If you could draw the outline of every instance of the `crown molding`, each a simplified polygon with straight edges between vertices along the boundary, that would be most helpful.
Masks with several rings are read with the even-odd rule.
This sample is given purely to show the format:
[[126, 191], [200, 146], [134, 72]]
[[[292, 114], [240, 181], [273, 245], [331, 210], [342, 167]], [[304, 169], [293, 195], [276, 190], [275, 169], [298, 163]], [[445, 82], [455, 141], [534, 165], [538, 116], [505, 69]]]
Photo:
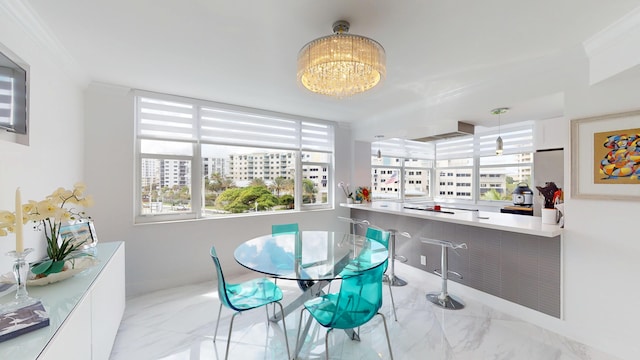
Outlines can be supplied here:
[[637, 7], [620, 19], [613, 23], [583, 42], [583, 46], [587, 55], [590, 55], [604, 50], [616, 42], [632, 33], [640, 30], [640, 7]]
[[90, 79], [87, 73], [83, 71], [77, 61], [71, 55], [30, 5], [26, 1], [18, 0], [0, 0], [0, 9], [13, 18], [24, 30], [29, 35], [35, 40], [36, 44], [40, 46], [49, 53], [54, 61], [58, 62], [64, 72], [67, 73], [72, 80], [84, 86], [88, 84]]
[[640, 40], [640, 7], [633, 10], [617, 21], [613, 23], [583, 42], [583, 47], [589, 60], [590, 74], [590, 84], [595, 84], [640, 64], [639, 52], [637, 44]]

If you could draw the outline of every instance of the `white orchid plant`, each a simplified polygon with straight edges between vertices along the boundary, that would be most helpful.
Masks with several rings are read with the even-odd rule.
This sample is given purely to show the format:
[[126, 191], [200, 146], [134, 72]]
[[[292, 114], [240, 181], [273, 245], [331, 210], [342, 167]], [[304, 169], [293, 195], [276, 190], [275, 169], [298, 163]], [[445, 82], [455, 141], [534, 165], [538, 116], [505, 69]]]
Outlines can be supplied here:
[[[79, 221], [90, 219], [80, 208], [88, 207], [93, 204], [92, 197], [84, 194], [86, 186], [82, 183], [77, 183], [72, 190], [59, 188], [40, 202], [31, 200], [26, 204], [22, 204], [22, 223], [25, 224], [31, 220], [34, 224], [34, 229], [44, 231], [47, 244], [47, 253], [48, 259], [36, 264], [31, 270], [35, 275], [54, 273], [62, 270], [66, 259], [84, 244], [75, 242], [73, 238], [59, 239], [62, 224], [71, 221]], [[0, 210], [0, 236], [5, 236], [10, 232], [15, 232], [16, 219], [14, 213], [4, 210]]]

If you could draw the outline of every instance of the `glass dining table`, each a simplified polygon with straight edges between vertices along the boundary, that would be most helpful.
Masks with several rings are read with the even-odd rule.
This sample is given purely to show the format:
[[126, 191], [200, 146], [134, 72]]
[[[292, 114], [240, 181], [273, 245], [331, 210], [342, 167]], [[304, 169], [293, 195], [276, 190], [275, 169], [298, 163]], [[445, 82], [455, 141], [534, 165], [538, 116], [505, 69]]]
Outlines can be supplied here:
[[[286, 233], [260, 236], [244, 242], [235, 249], [234, 256], [239, 264], [251, 270], [279, 279], [297, 280], [302, 291], [300, 295], [285, 307], [282, 313], [276, 313], [270, 321], [278, 321], [303, 305], [305, 301], [324, 294], [323, 290], [331, 281], [347, 275], [371, 269], [382, 264], [388, 257], [387, 249], [381, 244], [364, 236], [330, 231], [301, 231], [297, 233]], [[357, 334], [351, 330], [347, 332], [352, 339], [357, 340]], [[304, 332], [308, 331], [310, 322], [308, 322]]]

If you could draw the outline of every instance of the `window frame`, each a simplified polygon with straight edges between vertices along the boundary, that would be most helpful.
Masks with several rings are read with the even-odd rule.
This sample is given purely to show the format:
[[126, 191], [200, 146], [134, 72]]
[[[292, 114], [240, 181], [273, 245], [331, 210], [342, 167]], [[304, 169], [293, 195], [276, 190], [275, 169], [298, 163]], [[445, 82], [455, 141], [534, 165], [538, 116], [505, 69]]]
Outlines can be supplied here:
[[[170, 221], [205, 219], [221, 219], [238, 216], [255, 216], [275, 213], [273, 212], [222, 214], [218, 216], [204, 216], [203, 212], [205, 191], [203, 187], [204, 163], [201, 150], [203, 145], [240, 146], [296, 153], [294, 176], [295, 185], [294, 196], [295, 205], [293, 210], [285, 210], [281, 212], [303, 211], [333, 208], [335, 192], [333, 188], [334, 181], [333, 177], [335, 165], [335, 134], [336, 126], [334, 122], [291, 115], [244, 107], [139, 90], [135, 90], [133, 94], [134, 104], [135, 178], [133, 182], [134, 190], [134, 223], [152, 223]], [[191, 211], [184, 213], [142, 214], [142, 162], [143, 158], [186, 160], [191, 161]], [[262, 117], [279, 120], [289, 123], [294, 123], [297, 129], [294, 134], [297, 144], [287, 146], [241, 143], [234, 143], [232, 138], [222, 142], [203, 140], [201, 136], [201, 116], [200, 111], [204, 108], [209, 110], [230, 111], [250, 117]], [[186, 103], [193, 106], [193, 132], [190, 139], [169, 139], [141, 134], [140, 103], [141, 98], [180, 103]], [[316, 165], [316, 162], [302, 162], [303, 152], [320, 152], [329, 154], [328, 163], [317, 163], [322, 168], [327, 167], [327, 202], [322, 204], [302, 204], [302, 187], [303, 165]], [[142, 153], [142, 140], [156, 140], [192, 144], [192, 156], [149, 153]], [[327, 144], [322, 144], [322, 140], [314, 133], [313, 127], [323, 127], [327, 133]]]
[[[480, 174], [482, 169], [495, 167], [508, 168], [531, 167], [531, 182], [534, 176], [533, 155], [530, 162], [522, 163], [515, 162], [481, 165], [483, 158], [489, 157], [488, 152], [495, 152], [495, 139], [499, 134], [503, 137], [505, 145], [505, 155], [522, 154], [534, 154], [533, 144], [535, 139], [534, 124], [531, 120], [520, 123], [504, 126], [500, 129], [496, 128], [481, 128], [476, 134], [465, 137], [439, 140], [432, 142], [435, 146], [433, 159], [426, 159], [432, 161], [432, 168], [426, 168], [404, 167], [405, 159], [416, 158], [415, 156], [402, 157], [393, 152], [396, 148], [385, 146], [388, 140], [372, 143], [371, 177], [373, 181], [373, 169], [387, 168], [395, 166], [374, 165], [374, 157], [379, 149], [384, 154], [392, 152], [388, 157], [397, 157], [402, 158], [403, 165], [398, 167], [398, 171], [402, 171], [403, 176], [400, 196], [396, 199], [378, 198], [374, 201], [397, 201], [401, 202], [422, 201], [432, 201], [473, 205], [496, 206], [502, 206], [513, 202], [509, 200], [486, 200], [480, 198], [480, 185], [481, 179]], [[447, 181], [464, 182], [456, 177], [451, 180], [441, 180], [438, 174], [442, 171], [446, 172], [454, 170], [471, 170], [471, 199], [451, 198], [440, 195], [440, 182], [444, 181], [446, 187]], [[429, 196], [415, 199], [405, 197], [404, 184], [404, 175], [406, 171], [416, 169], [429, 169]], [[458, 159], [466, 159], [470, 160], [470, 165], [438, 166], [438, 160], [455, 160]], [[447, 144], [443, 146], [453, 151], [443, 157], [438, 157], [437, 144]], [[462, 147], [455, 148], [456, 143], [463, 144]], [[402, 144], [402, 139], [390, 139], [396, 140]]]

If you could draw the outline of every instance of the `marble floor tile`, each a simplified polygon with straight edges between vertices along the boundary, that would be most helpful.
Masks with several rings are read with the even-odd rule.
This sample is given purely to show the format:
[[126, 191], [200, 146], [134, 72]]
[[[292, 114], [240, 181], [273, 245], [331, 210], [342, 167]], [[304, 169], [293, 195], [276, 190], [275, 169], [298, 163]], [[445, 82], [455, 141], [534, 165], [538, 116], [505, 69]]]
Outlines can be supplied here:
[[[425, 299], [426, 289], [436, 290], [440, 287], [439, 279], [412, 267], [396, 263], [396, 273], [401, 273], [410, 285], [392, 288], [399, 321], [393, 320], [388, 287], [383, 288], [384, 303], [381, 311], [386, 318], [394, 359], [473, 360], [483, 359], [608, 360], [615, 358], [479, 303], [467, 300], [465, 309], [454, 311], [437, 308]], [[111, 355], [111, 360], [150, 360], [163, 359], [179, 360], [224, 359], [230, 321], [233, 311], [223, 307], [217, 339], [213, 342], [216, 320], [220, 303], [214, 282], [206, 282], [151, 293], [128, 300], [124, 316]], [[265, 309], [259, 308], [236, 316], [231, 337], [229, 358], [246, 360], [271, 359], [287, 359], [283, 323], [267, 323]], [[330, 358], [355, 360], [390, 359], [381, 317], [377, 316], [360, 330], [361, 341], [352, 341], [341, 330], [334, 330], [329, 335]], [[313, 321], [311, 327], [297, 359], [325, 359], [325, 329]], [[285, 318], [291, 353], [295, 348], [300, 311], [295, 311]], [[295, 282], [279, 280], [278, 284], [284, 291], [283, 306], [294, 299], [300, 291]], [[229, 280], [237, 283], [254, 277], [258, 274], [249, 274]], [[332, 285], [331, 291], [339, 291], [339, 282]]]

